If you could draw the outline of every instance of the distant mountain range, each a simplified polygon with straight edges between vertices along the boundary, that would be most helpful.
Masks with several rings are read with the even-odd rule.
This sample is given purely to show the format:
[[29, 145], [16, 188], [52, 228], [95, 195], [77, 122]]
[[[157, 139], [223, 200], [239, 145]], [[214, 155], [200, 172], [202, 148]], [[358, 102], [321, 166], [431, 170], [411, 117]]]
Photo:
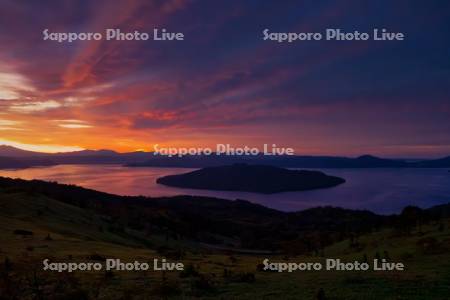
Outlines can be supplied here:
[[0, 168], [19, 168], [33, 166], [40, 166], [64, 164], [126, 164], [146, 161], [154, 156], [150, 153], [140, 152], [120, 153], [110, 150], [87, 150], [59, 153], [45, 153], [22, 150], [11, 146], [2, 145], [0, 148]]
[[132, 167], [176, 167], [199, 168], [228, 165], [239, 163], [268, 165], [289, 168], [408, 168], [450, 168], [450, 156], [439, 159], [409, 161], [400, 159], [386, 159], [368, 155], [364, 155], [356, 158], [327, 156], [241, 156], [209, 155], [174, 157], [155, 155], [151, 152], [136, 152], [120, 153], [110, 150], [88, 150], [51, 154], [23, 150], [9, 146], [3, 145], [0, 149], [0, 168], [22, 168], [36, 166], [44, 166], [62, 164], [123, 164]]

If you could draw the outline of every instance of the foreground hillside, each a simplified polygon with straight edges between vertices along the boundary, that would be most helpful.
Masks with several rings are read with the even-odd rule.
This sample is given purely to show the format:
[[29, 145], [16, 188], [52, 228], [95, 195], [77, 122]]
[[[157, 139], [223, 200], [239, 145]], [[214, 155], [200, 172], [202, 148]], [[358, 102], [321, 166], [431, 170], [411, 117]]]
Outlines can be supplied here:
[[[153, 199], [115, 196], [74, 187], [36, 181], [31, 182], [2, 178], [0, 182], [0, 299], [188, 299], [192, 298], [217, 299], [447, 299], [450, 292], [450, 225], [447, 205], [424, 211], [410, 207], [400, 216], [382, 217], [370, 213], [331, 208], [316, 209], [290, 214], [283, 213], [241, 201], [234, 202], [217, 199], [186, 197]], [[124, 261], [149, 261], [164, 257], [171, 261], [182, 261], [186, 267], [184, 271], [108, 271], [51, 272], [42, 270], [44, 259], [61, 262], [102, 262], [107, 258], [118, 258]], [[261, 269], [265, 258], [273, 262], [321, 262], [330, 257], [350, 261], [370, 261], [376, 258], [405, 263], [406, 271], [326, 271], [268, 272]], [[259, 238], [265, 242], [251, 241]]]

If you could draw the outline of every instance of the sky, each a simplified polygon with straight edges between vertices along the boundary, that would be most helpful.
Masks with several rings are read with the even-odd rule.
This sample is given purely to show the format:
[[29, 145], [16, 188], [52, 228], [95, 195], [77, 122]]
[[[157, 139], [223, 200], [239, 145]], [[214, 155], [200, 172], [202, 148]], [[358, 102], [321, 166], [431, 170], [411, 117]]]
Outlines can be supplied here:
[[[268, 144], [294, 148], [298, 155], [334, 155], [353, 156], [368, 154], [390, 157], [437, 157], [450, 155], [450, 3], [446, 1], [338, 1], [197, 1], [191, 0], [143, 1], [28, 1], [0, 0], [0, 143], [36, 151], [55, 152], [89, 149], [111, 149], [121, 152], [141, 150], [152, 151], [154, 144], [170, 147], [213, 147], [217, 144], [258, 147]], [[302, 41], [287, 43], [263, 40], [263, 32], [266, 28], [273, 32], [322, 32], [328, 28], [339, 28], [346, 32], [371, 32], [375, 27], [405, 33], [405, 41]], [[43, 39], [43, 29], [53, 32], [103, 32], [108, 28], [118, 28], [125, 32], [152, 32], [154, 28], [184, 33], [184, 41], [82, 41], [60, 43]]]

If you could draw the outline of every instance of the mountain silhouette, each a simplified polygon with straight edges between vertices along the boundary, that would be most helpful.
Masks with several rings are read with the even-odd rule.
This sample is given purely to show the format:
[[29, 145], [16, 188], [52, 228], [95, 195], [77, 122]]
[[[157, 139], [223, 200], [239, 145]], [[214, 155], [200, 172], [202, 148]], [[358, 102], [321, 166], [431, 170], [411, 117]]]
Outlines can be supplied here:
[[450, 156], [449, 156], [439, 159], [425, 161], [421, 161], [414, 163], [415, 167], [428, 168], [450, 168]]
[[43, 153], [42, 153], [24, 150], [11, 146], [5, 145], [0, 145], [0, 156], [5, 157], [27, 157], [44, 156], [47, 154]]
[[[450, 156], [438, 159], [408, 161], [400, 159], [389, 159], [381, 158], [371, 155], [363, 155], [356, 158], [332, 156], [267, 156], [261, 155], [253, 156], [221, 155], [187, 155], [180, 157], [170, 157], [142, 151], [120, 153], [110, 150], [84, 150], [71, 152], [51, 153], [44, 153], [24, 150], [6, 145], [0, 145], [0, 156], [4, 162], [0, 165], [1, 169], [8, 164], [8, 168], [22, 168], [37, 165], [41, 165], [45, 157], [45, 164], [123, 164], [132, 167], [160, 167], [197, 168], [214, 167], [237, 164], [262, 165], [267, 165], [285, 168], [405, 168], [450, 168]], [[9, 163], [5, 162], [9, 158]]]

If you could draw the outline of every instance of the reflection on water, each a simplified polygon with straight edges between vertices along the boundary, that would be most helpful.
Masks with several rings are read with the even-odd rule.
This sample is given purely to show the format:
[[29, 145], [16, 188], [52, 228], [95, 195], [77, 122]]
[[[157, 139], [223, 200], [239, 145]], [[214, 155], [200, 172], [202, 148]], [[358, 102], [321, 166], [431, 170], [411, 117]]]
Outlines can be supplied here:
[[347, 182], [336, 187], [318, 190], [299, 192], [291, 192], [268, 195], [240, 192], [229, 192], [183, 189], [168, 187], [156, 184], [156, 179], [162, 176], [187, 172], [194, 169], [178, 168], [131, 168], [118, 165], [60, 165], [49, 167], [41, 167], [19, 170], [0, 170], [0, 176], [28, 179], [38, 179], [73, 184], [115, 194], [126, 195], [166, 196], [183, 194], [209, 196], [228, 199], [243, 199], [269, 207], [286, 211], [292, 211], [324, 205], [329, 205], [357, 209], [367, 209], [380, 213], [388, 213], [399, 212], [405, 205], [416, 205], [422, 207], [428, 207], [438, 204], [450, 202], [450, 173], [445, 169], [323, 169], [325, 173], [345, 178]]

